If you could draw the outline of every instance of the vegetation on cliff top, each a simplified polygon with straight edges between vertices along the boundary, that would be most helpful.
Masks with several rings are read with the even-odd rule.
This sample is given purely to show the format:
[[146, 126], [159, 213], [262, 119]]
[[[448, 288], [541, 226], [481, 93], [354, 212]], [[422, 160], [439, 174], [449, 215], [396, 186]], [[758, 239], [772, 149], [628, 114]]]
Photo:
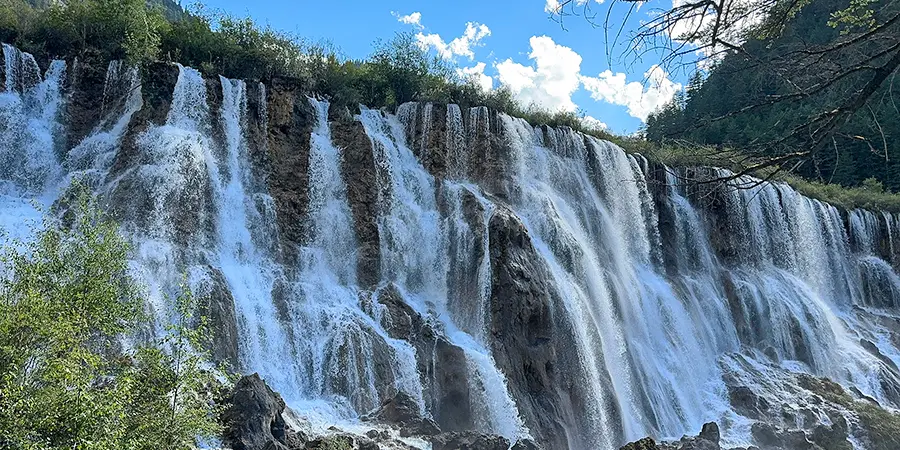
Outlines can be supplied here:
[[[886, 188], [880, 180], [871, 176], [865, 179], [857, 186], [845, 186], [834, 183], [827, 183], [807, 178], [785, 171], [777, 171], [773, 168], [769, 167], [748, 174], [761, 179], [785, 182], [803, 195], [846, 209], [862, 208], [895, 213], [900, 212], [900, 195]], [[639, 152], [650, 160], [673, 167], [684, 167], [707, 166], [724, 168], [736, 173], [755, 163], [755, 159], [732, 148], [703, 145], [689, 144], [682, 141], [674, 141], [663, 144], [633, 140], [618, 143], [628, 151]]]
[[[687, 100], [681, 98], [667, 109], [652, 116], [647, 129], [648, 141], [638, 137], [615, 136], [603, 130], [587, 128], [578, 113], [552, 112], [518, 102], [504, 86], [486, 91], [459, 74], [455, 67], [419, 47], [412, 34], [398, 34], [389, 40], [376, 42], [372, 53], [365, 61], [346, 58], [333, 46], [308, 42], [300, 37], [257, 24], [253, 20], [210, 11], [198, 4], [190, 13], [178, 14], [171, 4], [141, 0], [75, 0], [37, 9], [25, 0], [0, 0], [0, 40], [13, 44], [45, 61], [51, 58], [99, 57], [103, 59], [124, 59], [139, 64], [155, 60], [167, 60], [198, 68], [205, 72], [235, 78], [267, 80], [275, 76], [295, 79], [308, 93], [325, 96], [336, 106], [354, 109], [359, 105], [393, 108], [406, 101], [429, 101], [458, 104], [463, 107], [482, 105], [526, 120], [535, 125], [566, 126], [616, 143], [631, 152], [641, 152], [651, 159], [675, 166], [692, 165], [712, 165], [726, 167], [738, 172], [747, 167], [721, 158], [718, 146], [687, 146], [662, 138], [676, 123], [684, 123], [702, 99], [740, 97], [733, 95], [713, 96], [716, 76], [703, 84], [696, 78], [689, 88]], [[862, 207], [900, 211], [900, 197], [890, 193], [893, 184], [882, 181], [888, 189], [876, 189], [874, 184], [849, 188], [806, 178], [779, 173], [778, 177], [807, 195], [849, 208]], [[838, 184], [859, 185], [866, 178], [880, 174], [861, 166], [854, 169], [851, 182], [841, 178], [831, 180]], [[696, 141], [716, 143], [702, 135], [692, 136]], [[740, 129], [752, 130], [756, 121]], [[762, 171], [753, 175], [764, 177], [768, 174]]]
[[152, 328], [152, 322], [143, 312], [144, 301], [138, 288], [127, 274], [128, 247], [115, 226], [81, 190], [60, 220], [47, 218], [31, 240], [11, 243], [3, 249], [0, 264], [4, 269], [0, 278], [0, 448], [21, 450], [70, 449], [120, 450], [125, 449], [195, 449], [196, 439], [218, 436], [217, 409], [208, 394], [215, 381], [210, 373], [201, 368], [207, 356], [194, 350], [202, 348], [203, 329], [190, 314], [193, 305], [190, 293], [181, 296], [165, 338], [135, 347], [126, 345], [128, 337]]
[[23, 0], [0, 0], [0, 40], [13, 44], [45, 61], [51, 58], [72, 58], [96, 53], [106, 59], [123, 59], [139, 64], [157, 59], [176, 62], [197, 68], [206, 73], [244, 79], [294, 78], [310, 93], [325, 96], [336, 106], [355, 108], [360, 105], [392, 108], [407, 101], [429, 101], [459, 104], [463, 106], [485, 106], [541, 124], [567, 126], [605, 138], [612, 136], [600, 129], [590, 129], [583, 124], [579, 113], [550, 111], [517, 102], [508, 89], [500, 88], [487, 91], [457, 72], [456, 68], [418, 46], [413, 35], [401, 33], [389, 40], [375, 42], [373, 53], [363, 61], [344, 57], [339, 50], [327, 44], [310, 43], [298, 36], [257, 24], [253, 20], [207, 10], [201, 5], [172, 21], [171, 12], [144, 0], [76, 0], [56, 3], [46, 8], [33, 8]]
[[826, 0], [787, 2], [774, 2], [794, 9], [789, 15], [769, 18], [776, 26], [763, 22], [758, 29], [751, 28], [738, 48], [721, 52], [718, 59], [709, 60], [707, 70], [695, 73], [684, 91], [668, 105], [648, 118], [646, 133], [648, 140], [655, 142], [678, 140], [713, 146], [732, 147], [758, 158], [761, 163], [793, 172], [807, 179], [850, 186], [860, 186], [871, 176], [881, 181], [888, 190], [900, 192], [900, 149], [894, 143], [900, 135], [900, 116], [895, 79], [900, 66], [900, 3], [896, 0]]

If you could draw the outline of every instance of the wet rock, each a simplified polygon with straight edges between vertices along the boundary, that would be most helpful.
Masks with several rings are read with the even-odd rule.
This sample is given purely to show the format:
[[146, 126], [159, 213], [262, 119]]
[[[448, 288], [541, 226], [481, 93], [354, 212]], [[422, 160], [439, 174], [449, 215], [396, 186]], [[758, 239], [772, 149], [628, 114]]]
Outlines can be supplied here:
[[[594, 447], [593, 436], [574, 435], [572, 429], [590, 430], [590, 425], [581, 419], [588, 418], [586, 401], [591, 401], [590, 394], [581, 390], [580, 374], [571, 369], [580, 367], [571, 324], [568, 323], [558, 294], [550, 283], [551, 276], [534, 247], [524, 226], [512, 212], [504, 208], [498, 208], [489, 221], [489, 236], [492, 277], [489, 326], [493, 353], [498, 367], [506, 375], [511, 395], [516, 401], [520, 413], [535, 439], [547, 448], [568, 448], [571, 442], [580, 447], [587, 448]], [[608, 411], [616, 411], [616, 406], [606, 405]], [[617, 418], [611, 418], [611, 423], [618, 423]]]
[[[331, 369], [325, 375], [325, 382], [331, 393], [345, 397], [350, 401], [356, 411], [369, 411], [378, 407], [381, 400], [395, 393], [394, 364], [394, 357], [390, 346], [381, 335], [364, 323], [354, 318], [355, 323], [344, 330], [339, 345], [327, 348], [324, 357], [323, 364]], [[364, 382], [370, 377], [374, 378], [374, 386]]]
[[880, 403], [875, 399], [865, 394], [856, 387], [852, 385], [849, 389], [851, 393], [858, 398], [869, 402], [877, 406], [880, 406]]
[[[161, 63], [151, 63], [145, 69], [141, 82], [141, 92], [143, 99], [143, 107], [134, 114], [122, 138], [119, 149], [116, 153], [107, 178], [108, 181], [116, 180], [111, 191], [105, 194], [105, 200], [109, 205], [108, 210], [118, 222], [131, 224], [139, 228], [145, 226], [156, 199], [151, 191], [152, 186], [147, 186], [142, 183], [133, 169], [141, 163], [142, 151], [139, 145], [140, 138], [151, 126], [164, 124], [171, 105], [173, 91], [179, 75], [179, 68], [173, 64]], [[91, 117], [86, 122], [95, 120]]]
[[768, 402], [754, 393], [748, 386], [733, 386], [729, 385], [728, 388], [729, 401], [738, 413], [752, 419], [759, 419], [765, 416], [766, 412], [769, 408]]
[[451, 432], [439, 434], [431, 439], [433, 450], [507, 450], [511, 447], [509, 441], [504, 437], [471, 432]]
[[714, 422], [710, 422], [705, 424], [704, 424], [698, 437], [699, 439], [704, 440], [709, 442], [718, 443], [720, 440], [720, 433], [718, 425]]
[[401, 431], [401, 436], [431, 436], [442, 432], [437, 424], [431, 419], [423, 416], [415, 399], [403, 392], [399, 392], [391, 398], [385, 400], [377, 410], [367, 415], [362, 419], [398, 426]]
[[[280, 395], [271, 390], [256, 373], [243, 377], [236, 383], [230, 395], [224, 400], [227, 407], [222, 416], [225, 429], [223, 436], [223, 444], [234, 450], [288, 450], [286, 426], [282, 414], [285, 409], [285, 404]], [[295, 443], [299, 441], [299, 436], [295, 434], [292, 439]]]
[[653, 439], [648, 437], [625, 445], [619, 450], [722, 450], [719, 443], [720, 435], [718, 424], [711, 422], [703, 425], [702, 429], [698, 436], [694, 437], [685, 436], [678, 441], [669, 443], [656, 443]]
[[208, 279], [204, 286], [201, 286], [199, 291], [200, 313], [209, 319], [209, 330], [212, 336], [211, 350], [213, 361], [226, 365], [233, 369], [238, 369], [238, 334], [234, 300], [222, 273], [217, 269], [211, 266], [207, 266], [206, 271]]
[[314, 439], [306, 443], [305, 449], [310, 450], [353, 450], [361, 447], [357, 446], [357, 441], [354, 436], [347, 434], [341, 434], [337, 435], [321, 437]]
[[467, 144], [469, 150], [466, 164], [469, 169], [469, 178], [480, 185], [485, 192], [496, 196], [502, 199], [509, 199], [516, 188], [511, 181], [511, 175], [512, 166], [510, 159], [512, 152], [508, 141], [505, 137], [497, 112], [484, 107], [473, 107], [463, 113], [466, 124]]
[[332, 144], [342, 150], [341, 171], [346, 184], [348, 202], [352, 213], [358, 248], [357, 276], [359, 285], [366, 288], [374, 287], [380, 279], [380, 236], [378, 230], [379, 209], [376, 170], [372, 144], [361, 122], [354, 120], [344, 120], [331, 123]]
[[831, 426], [819, 425], [815, 426], [812, 431], [808, 433], [808, 439], [823, 450], [852, 450], [853, 446], [848, 440], [848, 427], [846, 421], [842, 416], [838, 416]]
[[533, 441], [529, 439], [519, 439], [511, 449], [512, 450], [542, 450], [542, 447], [538, 445]]
[[459, 347], [449, 342], [435, 325], [427, 322], [404, 301], [402, 295], [394, 284], [389, 284], [377, 291], [377, 301], [387, 308], [382, 317], [382, 325], [392, 338], [406, 340], [416, 348], [417, 356], [417, 366], [422, 382], [426, 404], [440, 428], [447, 431], [460, 431], [470, 429], [475, 426], [472, 410], [468, 368], [465, 352]]
[[775, 449], [806, 450], [814, 448], [814, 444], [809, 441], [805, 433], [801, 430], [787, 430], [776, 427], [766, 423], [756, 423], [751, 426], [751, 434], [754, 440], [760, 447], [763, 450]]
[[390, 283], [377, 292], [377, 301], [386, 307], [386, 311], [382, 318], [382, 325], [389, 336], [395, 339], [401, 339], [408, 340], [413, 338], [423, 330], [424, 323], [420, 314], [415, 311], [403, 300], [402, 295], [395, 284]]
[[65, 112], [68, 144], [65, 148], [71, 148], [87, 136], [100, 122], [103, 117], [104, 109], [104, 88], [106, 81], [108, 63], [99, 52], [88, 50], [79, 55], [77, 60], [68, 71], [69, 79], [68, 100], [65, 104]]
[[889, 358], [882, 353], [874, 343], [868, 340], [864, 339], [860, 339], [860, 345], [866, 350], [877, 358], [887, 366], [891, 368], [895, 373], [900, 373], [900, 371], [894, 361]]
[[621, 450], [660, 450], [656, 443], [652, 438], [647, 437], [637, 441], [629, 443], [624, 446], [619, 449]]
[[276, 78], [271, 81], [267, 94], [267, 146], [269, 170], [268, 176], [269, 192], [274, 200], [282, 255], [285, 261], [292, 261], [296, 256], [297, 249], [304, 241], [304, 231], [303, 227], [308, 206], [310, 135], [316, 123], [315, 113], [301, 85], [293, 80]]

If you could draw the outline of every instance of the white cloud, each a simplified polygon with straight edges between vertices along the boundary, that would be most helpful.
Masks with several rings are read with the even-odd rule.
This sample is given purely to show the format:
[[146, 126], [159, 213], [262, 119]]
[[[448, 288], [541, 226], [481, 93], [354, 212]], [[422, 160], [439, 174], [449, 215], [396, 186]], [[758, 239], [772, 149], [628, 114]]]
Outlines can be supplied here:
[[581, 83], [590, 92], [593, 99], [627, 107], [630, 115], [645, 121], [650, 113], [656, 110], [671, 100], [677, 91], [681, 89], [681, 84], [671, 81], [665, 71], [655, 64], [643, 75], [647, 81], [646, 89], [642, 83], [635, 81], [627, 82], [625, 73], [612, 73], [609, 69], [601, 73], [597, 78], [581, 76]]
[[421, 23], [421, 12], [414, 12], [408, 15], [401, 15], [397, 12], [390, 13], [397, 18], [398, 22], [404, 23], [404, 24], [416, 26], [420, 29], [424, 29], [424, 27]]
[[578, 107], [571, 101], [571, 96], [579, 88], [579, 74], [582, 57], [570, 48], [555, 43], [549, 36], [533, 36], [530, 40], [531, 50], [528, 57], [534, 60], [534, 66], [525, 66], [508, 59], [496, 65], [500, 82], [509, 88], [516, 97], [525, 104], [532, 104], [553, 110], [573, 111]]
[[607, 124], [591, 116], [584, 116], [581, 120], [583, 126], [588, 129], [599, 130], [604, 130], [608, 128]]
[[426, 50], [432, 48], [444, 59], [450, 59], [456, 56], [467, 56], [470, 60], [474, 59], [474, 53], [472, 48], [482, 45], [481, 41], [486, 37], [491, 36], [491, 31], [486, 25], [475, 22], [468, 22], [462, 36], [456, 38], [448, 43], [443, 40], [439, 34], [425, 34], [420, 32], [415, 36], [420, 47]]
[[[544, 11], [551, 14], [559, 14], [564, 4], [557, 0], [546, 0]], [[589, 0], [575, 0], [574, 2], [576, 6], [581, 6], [585, 4]], [[598, 4], [602, 4], [606, 0], [593, 0]]]
[[487, 91], [491, 90], [493, 86], [493, 78], [483, 73], [487, 64], [480, 62], [473, 67], [465, 68], [457, 68], [457, 74], [464, 79], [472, 81], [482, 89], [482, 90]]

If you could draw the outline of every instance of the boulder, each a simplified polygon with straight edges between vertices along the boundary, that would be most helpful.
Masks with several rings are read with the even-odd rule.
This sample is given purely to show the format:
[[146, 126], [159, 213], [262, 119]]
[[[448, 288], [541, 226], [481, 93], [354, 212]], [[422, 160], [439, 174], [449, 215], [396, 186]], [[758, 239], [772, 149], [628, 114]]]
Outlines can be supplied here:
[[511, 447], [508, 440], [502, 436], [490, 435], [467, 431], [468, 432], [454, 432], [442, 433], [436, 436], [431, 439], [433, 450], [507, 450]]
[[651, 438], [647, 437], [637, 441], [629, 443], [619, 449], [622, 450], [721, 450], [720, 443], [720, 433], [717, 423], [711, 422], [703, 425], [702, 429], [698, 436], [693, 437], [687, 436], [678, 441], [669, 443], [657, 443]]
[[301, 433], [288, 431], [282, 414], [286, 406], [280, 395], [276, 393], [256, 374], [243, 377], [236, 383], [231, 393], [225, 400], [226, 408], [222, 414], [222, 420], [224, 425], [223, 442], [225, 446], [234, 450], [293, 450], [288, 445], [289, 439], [294, 448], [305, 440]]
[[399, 392], [393, 397], [386, 399], [378, 409], [363, 418], [365, 420], [399, 426], [401, 436], [431, 436], [441, 433], [440, 427], [433, 420], [423, 415], [416, 401], [410, 396], [403, 392]]
[[731, 404], [739, 414], [752, 419], [758, 419], [765, 416], [769, 408], [768, 402], [754, 393], [753, 390], [746, 386], [734, 386], [728, 385], [728, 391], [729, 399]]
[[660, 448], [652, 438], [647, 437], [637, 441], [629, 443], [624, 446], [619, 449], [621, 450], [660, 450]]
[[511, 449], [512, 450], [542, 450], [542, 447], [538, 445], [533, 441], [529, 439], [519, 439]]
[[[310, 450], [353, 450], [358, 448], [362, 449], [363, 448], [370, 449], [370, 446], [364, 447], [360, 446], [355, 437], [348, 434], [338, 434], [336, 435], [319, 437], [306, 443], [305, 449]], [[372, 442], [367, 440], [367, 444]]]

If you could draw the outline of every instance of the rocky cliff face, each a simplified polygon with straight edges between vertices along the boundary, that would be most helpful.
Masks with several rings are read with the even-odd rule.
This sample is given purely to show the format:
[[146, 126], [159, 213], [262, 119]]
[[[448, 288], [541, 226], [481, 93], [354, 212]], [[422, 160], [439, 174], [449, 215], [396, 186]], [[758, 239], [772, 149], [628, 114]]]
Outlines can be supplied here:
[[[26, 55], [7, 47], [0, 134], [3, 222], [15, 229], [23, 217], [36, 215], [27, 200], [54, 201], [76, 177], [91, 186], [134, 242], [133, 274], [148, 286], [148, 303], [162, 323], [184, 272], [215, 329], [213, 356], [236, 372], [259, 372], [298, 416], [351, 429], [364, 420], [396, 426], [396, 439], [347, 437], [353, 446], [397, 444], [411, 435], [427, 435], [436, 447], [589, 449], [614, 448], [644, 436], [672, 440], [714, 421], [720, 422], [722, 446], [775, 448], [798, 436], [824, 449], [823, 435], [835, 442], [871, 442], [877, 439], [853, 401], [861, 400], [892, 408], [900, 406], [900, 325], [896, 308], [900, 303], [900, 217], [872, 211], [844, 211], [803, 197], [782, 184], [736, 189], [746, 178], [727, 184], [686, 184], [682, 179], [722, 175], [718, 169], [670, 169], [568, 128], [537, 127], [488, 109], [421, 103], [403, 104], [395, 114], [362, 108], [358, 115], [334, 110], [290, 80], [242, 81], [209, 76], [178, 65], [153, 64], [142, 74], [115, 61], [56, 62], [43, 71]], [[838, 402], [791, 404], [797, 392], [813, 392], [800, 374], [829, 378], [847, 390]], [[251, 404], [265, 410], [264, 439], [279, 449], [291, 445], [280, 431], [281, 399]], [[250, 378], [248, 391], [266, 391]]]

